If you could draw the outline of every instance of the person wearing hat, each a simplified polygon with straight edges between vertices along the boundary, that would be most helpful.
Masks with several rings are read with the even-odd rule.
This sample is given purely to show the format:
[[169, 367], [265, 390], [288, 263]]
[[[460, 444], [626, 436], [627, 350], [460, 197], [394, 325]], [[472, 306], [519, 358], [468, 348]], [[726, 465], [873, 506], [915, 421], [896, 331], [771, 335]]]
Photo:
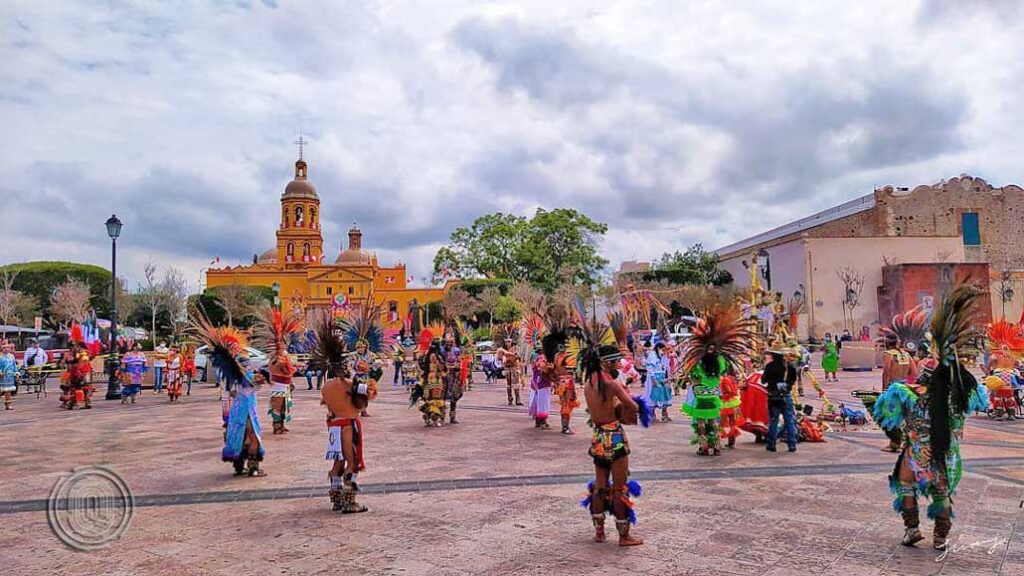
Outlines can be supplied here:
[[617, 346], [605, 345], [592, 350], [581, 363], [585, 382], [584, 392], [594, 431], [589, 452], [595, 467], [595, 481], [590, 484], [590, 495], [584, 502], [590, 512], [595, 531], [594, 540], [599, 543], [606, 541], [605, 518], [609, 513], [614, 517], [620, 546], [639, 546], [643, 541], [630, 535], [632, 504], [629, 498], [630, 494], [637, 494], [638, 490], [631, 491], [628, 483], [630, 447], [622, 424], [641, 409], [637, 403], [617, 380], [617, 367], [623, 355]]
[[797, 437], [795, 409], [792, 394], [797, 375], [797, 369], [793, 364], [786, 361], [784, 351], [776, 349], [768, 352], [765, 366], [762, 376], [762, 381], [768, 393], [769, 425], [766, 449], [770, 452], [775, 452], [779, 433], [778, 420], [781, 415], [784, 421], [786, 440], [789, 452], [795, 452], [797, 448]]
[[503, 346], [497, 350], [497, 357], [504, 364], [506, 380], [507, 396], [508, 406], [512, 406], [514, 399], [515, 406], [522, 406], [521, 396], [523, 388], [523, 367], [517, 351], [514, 342], [511, 338], [506, 338]]

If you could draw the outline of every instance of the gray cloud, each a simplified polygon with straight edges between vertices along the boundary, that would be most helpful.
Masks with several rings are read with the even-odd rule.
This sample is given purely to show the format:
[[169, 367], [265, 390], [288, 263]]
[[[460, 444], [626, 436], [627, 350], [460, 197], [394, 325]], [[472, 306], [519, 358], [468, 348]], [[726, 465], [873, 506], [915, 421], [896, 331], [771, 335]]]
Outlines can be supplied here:
[[8, 137], [0, 139], [0, 185], [6, 224], [0, 262], [68, 256], [105, 264], [109, 247], [101, 222], [114, 211], [126, 221], [123, 247], [129, 267], [153, 257], [194, 269], [215, 257], [242, 262], [273, 245], [280, 193], [291, 177], [296, 130], [304, 128], [311, 178], [320, 190], [328, 255], [339, 247], [351, 222], [360, 223], [368, 247], [407, 262], [418, 277], [430, 268], [429, 249], [482, 213], [571, 206], [610, 224], [608, 256], [648, 258], [697, 240], [711, 248], [889, 184], [915, 185], [973, 170], [995, 183], [1020, 182], [1024, 109], [1012, 88], [1024, 80], [1024, 69], [1015, 55], [1023, 25], [1015, 2], [956, 3], [933, 0], [897, 7], [881, 0], [853, 5], [836, 0], [772, 10], [758, 2], [610, 4], [595, 12], [589, 2], [570, 0], [554, 8], [539, 0], [467, 7], [447, 0], [421, 4], [278, 2], [264, 1], [169, 5], [106, 4], [84, 7], [19, 1], [0, 6], [0, 59], [18, 64], [0, 68], [0, 117]]

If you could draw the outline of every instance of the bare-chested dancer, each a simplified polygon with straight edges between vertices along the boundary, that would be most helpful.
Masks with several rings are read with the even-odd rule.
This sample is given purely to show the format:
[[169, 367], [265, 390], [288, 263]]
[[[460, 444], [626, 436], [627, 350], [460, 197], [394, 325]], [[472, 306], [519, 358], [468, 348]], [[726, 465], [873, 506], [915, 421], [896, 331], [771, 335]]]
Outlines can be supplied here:
[[620, 546], [632, 546], [643, 544], [642, 540], [629, 536], [631, 505], [627, 483], [629, 472], [629, 447], [622, 423], [635, 423], [639, 406], [616, 379], [621, 352], [617, 346], [603, 346], [598, 349], [599, 361], [588, 362], [584, 367], [585, 387], [584, 392], [594, 431], [592, 442], [589, 452], [594, 461], [596, 480], [591, 490], [590, 509], [595, 530], [595, 542], [602, 542], [606, 540], [604, 525], [606, 513], [610, 512], [614, 515]]

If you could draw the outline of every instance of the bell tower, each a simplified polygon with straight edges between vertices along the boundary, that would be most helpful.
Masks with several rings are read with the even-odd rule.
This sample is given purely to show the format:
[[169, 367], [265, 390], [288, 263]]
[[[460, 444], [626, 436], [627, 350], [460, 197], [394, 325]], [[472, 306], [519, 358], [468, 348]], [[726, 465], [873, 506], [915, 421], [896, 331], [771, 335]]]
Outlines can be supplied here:
[[277, 232], [277, 263], [285, 267], [303, 267], [321, 263], [323, 256], [323, 242], [320, 221], [320, 203], [316, 188], [308, 179], [308, 166], [303, 157], [303, 148], [306, 143], [301, 137], [298, 141], [300, 156], [296, 162], [294, 179], [287, 185], [281, 199], [281, 211], [279, 228]]

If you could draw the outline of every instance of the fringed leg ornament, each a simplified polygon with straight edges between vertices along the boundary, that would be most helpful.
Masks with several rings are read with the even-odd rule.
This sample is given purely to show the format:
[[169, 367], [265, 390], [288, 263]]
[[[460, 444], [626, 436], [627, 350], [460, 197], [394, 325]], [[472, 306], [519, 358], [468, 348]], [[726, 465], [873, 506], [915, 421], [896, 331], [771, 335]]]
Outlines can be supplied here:
[[332, 504], [332, 511], [340, 511], [343, 509], [342, 486], [342, 480], [341, 476], [337, 476], [330, 474], [328, 474], [330, 488], [329, 489], [329, 497]]
[[595, 530], [594, 542], [601, 543], [606, 541], [607, 538], [605, 530], [605, 522], [606, 514], [602, 512], [598, 514], [596, 513], [591, 514], [592, 520]]
[[360, 513], [368, 511], [368, 508], [357, 503], [355, 496], [358, 490], [358, 486], [356, 482], [356, 475], [353, 473], [346, 473], [343, 478], [343, 482], [341, 491], [342, 495], [342, 505], [341, 512], [344, 514]]
[[893, 508], [896, 512], [900, 513], [904, 521], [905, 533], [900, 543], [904, 546], [913, 546], [924, 538], [919, 528], [919, 513], [917, 501], [917, 486], [911, 482], [902, 482], [895, 478], [890, 479], [890, 488], [894, 495]]
[[948, 543], [948, 538], [952, 525], [952, 520], [954, 516], [952, 508], [952, 502], [949, 496], [944, 492], [937, 491], [932, 496], [932, 501], [928, 508], [927, 512], [929, 518], [934, 520], [933, 546], [937, 550], [946, 550]]

